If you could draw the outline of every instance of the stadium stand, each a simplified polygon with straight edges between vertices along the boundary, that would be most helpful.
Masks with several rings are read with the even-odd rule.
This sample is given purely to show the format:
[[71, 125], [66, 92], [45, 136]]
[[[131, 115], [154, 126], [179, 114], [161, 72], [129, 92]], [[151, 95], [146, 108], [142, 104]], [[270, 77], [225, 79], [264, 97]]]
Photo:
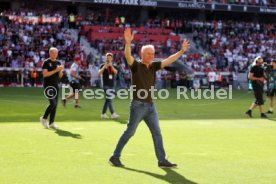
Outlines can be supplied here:
[[[31, 79], [31, 69], [37, 68], [38, 76], [37, 84], [40, 85], [41, 74], [39, 69], [43, 61], [47, 56], [47, 49], [52, 45], [58, 47], [60, 51], [59, 58], [68, 69], [75, 55], [80, 55], [82, 59], [82, 68], [89, 81], [93, 74], [93, 81], [99, 84], [94, 74], [103, 61], [104, 52], [112, 52], [117, 65], [121, 68], [123, 81], [121, 86], [128, 86], [130, 79], [130, 73], [125, 61], [124, 54], [123, 31], [125, 27], [131, 27], [135, 33], [135, 39], [132, 46], [135, 57], [139, 57], [139, 50], [143, 44], [155, 44], [157, 59], [161, 59], [178, 50], [180, 41], [184, 37], [188, 37], [194, 46], [188, 53], [183, 55], [180, 62], [184, 63], [196, 73], [201, 73], [206, 79], [207, 74], [212, 68], [219, 72], [230, 73], [234, 72], [245, 73], [253, 58], [261, 54], [267, 61], [276, 55], [275, 21], [268, 21], [264, 18], [250, 19], [250, 14], [238, 21], [233, 17], [228, 20], [228, 14], [214, 13], [214, 17], [205, 12], [205, 18], [193, 16], [199, 14], [192, 10], [183, 13], [179, 11], [162, 13], [156, 10], [147, 11], [148, 16], [141, 18], [141, 8], [134, 7], [126, 9], [122, 6], [115, 6], [101, 5], [97, 7], [87, 5], [85, 14], [74, 9], [70, 3], [66, 7], [56, 6], [52, 2], [42, 7], [33, 1], [29, 4], [21, 3], [23, 11], [7, 10], [1, 11], [0, 34], [0, 85], [11, 85], [16, 82], [22, 84], [22, 78], [27, 81]], [[189, 75], [182, 71], [177, 74], [175, 69], [166, 68], [169, 71], [161, 70], [159, 76], [163, 87], [167, 86], [164, 81], [184, 80], [178, 84], [187, 83]], [[251, 5], [265, 7], [274, 7], [276, 2], [263, 0], [257, 1], [184, 1], [197, 3]], [[89, 42], [90, 46], [86, 48], [80, 43], [83, 39]], [[20, 68], [24, 69], [11, 74], [8, 70], [14, 70]], [[85, 81], [88, 86], [96, 84]], [[90, 50], [96, 51], [88, 53], [83, 50]], [[202, 78], [201, 83], [205, 83]]]

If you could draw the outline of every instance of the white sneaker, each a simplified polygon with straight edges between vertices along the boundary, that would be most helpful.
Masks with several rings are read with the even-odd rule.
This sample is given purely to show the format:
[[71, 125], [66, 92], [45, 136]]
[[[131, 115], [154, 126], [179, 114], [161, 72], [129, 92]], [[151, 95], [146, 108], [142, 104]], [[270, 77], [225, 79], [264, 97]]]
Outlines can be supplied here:
[[53, 123], [49, 125], [49, 128], [56, 129], [60, 128]]
[[40, 119], [40, 121], [43, 127], [47, 129], [49, 128], [49, 126], [48, 121], [41, 116]]
[[109, 119], [109, 118], [106, 113], [104, 114], [102, 114], [101, 117], [103, 119]]
[[114, 112], [111, 116], [112, 119], [116, 119], [119, 118], [119, 115], [115, 113]]

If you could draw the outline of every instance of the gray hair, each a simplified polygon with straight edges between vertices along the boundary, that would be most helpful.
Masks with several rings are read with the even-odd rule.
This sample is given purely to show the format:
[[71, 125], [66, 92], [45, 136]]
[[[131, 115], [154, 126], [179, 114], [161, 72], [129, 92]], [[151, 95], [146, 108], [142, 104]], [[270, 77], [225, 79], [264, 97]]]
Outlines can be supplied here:
[[141, 51], [142, 54], [145, 50], [150, 48], [151, 49], [155, 50], [154, 45], [148, 44], [150, 45], [146, 45], [142, 46]]
[[52, 47], [49, 49], [49, 53], [51, 53], [53, 51], [57, 51], [58, 53], [58, 49], [56, 47]]
[[263, 58], [261, 56], [257, 56], [254, 60], [252, 64], [252, 66], [255, 66], [256, 65], [258, 60]]

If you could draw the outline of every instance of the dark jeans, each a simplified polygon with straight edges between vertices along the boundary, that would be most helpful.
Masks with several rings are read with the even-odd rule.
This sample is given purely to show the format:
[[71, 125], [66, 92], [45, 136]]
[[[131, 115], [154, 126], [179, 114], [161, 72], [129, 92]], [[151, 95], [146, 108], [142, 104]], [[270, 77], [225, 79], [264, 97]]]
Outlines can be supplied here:
[[112, 96], [109, 94], [112, 94], [110, 93], [115, 94], [115, 89], [113, 87], [105, 86], [104, 87], [105, 97], [106, 99], [103, 107], [102, 114], [105, 114], [107, 110], [108, 107], [112, 115], [114, 112], [114, 110], [112, 102]]
[[264, 87], [262, 82], [258, 81], [254, 81], [253, 83], [252, 81], [252, 85], [254, 93], [255, 99], [256, 99], [255, 102], [256, 105], [263, 105], [264, 103], [263, 94], [264, 90], [263, 92], [263, 87]]
[[163, 145], [163, 143], [159, 122], [158, 116], [155, 107], [156, 106], [152, 103], [148, 103], [137, 101], [132, 101], [130, 107], [130, 115], [128, 124], [126, 129], [120, 138], [115, 150], [113, 154], [114, 157], [118, 157], [119, 158], [124, 147], [127, 143], [130, 138], [134, 135], [137, 128], [139, 124], [142, 120], [144, 120], [150, 130], [153, 139], [156, 157], [157, 157], [158, 161], [164, 161], [166, 156]]
[[58, 101], [58, 91], [59, 91], [58, 87], [55, 87], [57, 91], [57, 93], [55, 97], [56, 98], [48, 99], [49, 100], [49, 104], [43, 116], [43, 119], [47, 119], [50, 114], [49, 124], [50, 124], [54, 123], [54, 119], [55, 119], [56, 112]]
[[211, 89], [212, 85], [215, 89], [215, 82], [209, 82], [209, 89]]

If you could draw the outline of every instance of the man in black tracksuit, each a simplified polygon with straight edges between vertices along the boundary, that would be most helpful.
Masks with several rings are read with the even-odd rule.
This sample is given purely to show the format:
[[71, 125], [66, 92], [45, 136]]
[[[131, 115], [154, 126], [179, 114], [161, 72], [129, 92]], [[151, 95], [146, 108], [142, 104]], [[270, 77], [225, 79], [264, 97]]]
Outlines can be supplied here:
[[246, 113], [251, 119], [252, 117], [252, 111], [255, 107], [259, 106], [259, 109], [261, 114], [261, 118], [267, 118], [267, 117], [263, 111], [263, 106], [264, 102], [263, 97], [263, 90], [265, 78], [265, 74], [264, 70], [262, 66], [263, 62], [263, 60], [261, 57], [257, 57], [254, 62], [256, 63], [251, 69], [248, 77], [252, 82], [253, 92], [254, 90], [255, 101], [250, 107], [248, 111], [246, 111]]
[[[58, 55], [58, 51], [57, 48], [51, 47], [49, 51], [49, 58], [44, 61], [42, 67], [43, 73], [43, 77], [44, 85], [43, 83], [44, 89], [44, 94], [46, 98], [48, 98], [50, 104], [48, 106], [44, 114], [40, 119], [41, 123], [42, 123], [43, 127], [56, 129], [57, 127], [54, 123], [58, 100], [58, 94], [59, 88], [58, 86], [59, 80], [62, 76], [63, 75], [62, 71], [64, 67], [60, 62], [56, 60]], [[49, 122], [48, 123], [47, 119], [50, 114]]]

